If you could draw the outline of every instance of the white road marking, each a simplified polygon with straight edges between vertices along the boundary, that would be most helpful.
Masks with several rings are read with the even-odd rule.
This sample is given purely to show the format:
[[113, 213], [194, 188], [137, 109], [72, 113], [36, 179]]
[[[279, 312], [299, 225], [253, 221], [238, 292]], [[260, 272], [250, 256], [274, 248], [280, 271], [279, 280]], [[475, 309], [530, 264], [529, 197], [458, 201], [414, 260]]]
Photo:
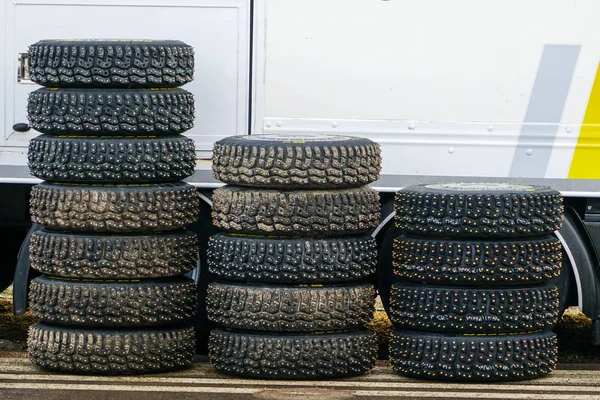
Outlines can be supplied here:
[[21, 372], [37, 372], [40, 371], [36, 369], [28, 366], [22, 366], [18, 365], [5, 367], [5, 366], [0, 365], [0, 372], [6, 372], [10, 373]]
[[131, 376], [98, 376], [63, 374], [47, 372], [35, 367], [26, 358], [0, 359], [0, 389], [65, 390], [89, 390], [119, 392], [154, 392], [255, 394], [263, 391], [294, 390], [300, 391], [307, 388], [332, 389], [345, 395], [380, 397], [415, 398], [434, 397], [441, 398], [517, 400], [525, 399], [532, 400], [562, 399], [595, 400], [600, 399], [600, 370], [557, 370], [543, 378], [513, 383], [466, 384], [416, 380], [394, 373], [389, 367], [379, 366], [367, 374], [357, 377], [327, 381], [302, 380], [296, 381], [229, 378], [215, 372], [206, 361], [199, 362], [189, 369], [151, 375]]
[[367, 396], [371, 397], [378, 396], [384, 397], [407, 398], [432, 397], [437, 398], [483, 399], [504, 399], [527, 400], [572, 400], [575, 398], [578, 400], [599, 400], [598, 395], [578, 395], [575, 397], [571, 394], [544, 394], [522, 393], [514, 393], [464, 392], [444, 392], [400, 391], [358, 391], [353, 394], [356, 396]]
[[0, 382], [0, 389], [31, 389], [54, 390], [79, 390], [102, 391], [136, 391], [143, 392], [147, 391], [158, 392], [175, 392], [198, 393], [220, 393], [243, 394], [253, 394], [261, 391], [261, 389], [228, 387], [201, 387], [161, 386], [122, 386], [99, 384], [76, 384], [72, 383], [68, 384], [36, 383], [22, 383], [12, 382], [4, 383]]
[[[75, 390], [135, 392], [149, 392], [198, 393], [218, 393], [241, 394], [255, 394], [265, 390], [260, 388], [211, 387], [185, 386], [124, 386], [92, 384], [78, 384], [74, 383], [66, 384], [40, 383], [0, 383], [0, 389], [59, 390]], [[488, 391], [476, 392], [420, 391], [391, 391], [362, 390], [358, 391], [343, 391], [356, 396], [368, 396], [393, 397], [400, 398], [405, 397], [412, 398], [427, 397], [473, 399], [505, 399], [550, 400], [566, 400], [573, 399], [573, 394], [548, 394], [526, 393], [492, 393]], [[577, 395], [577, 400], [597, 400], [599, 395]]]
[[65, 385], [71, 385], [67, 382], [77, 382], [82, 384], [87, 381], [91, 384], [98, 382], [114, 383], [151, 384], [161, 383], [166, 384], [188, 384], [224, 386], [222, 385], [276, 387], [311, 387], [354, 388], [427, 389], [490, 390], [513, 391], [553, 391], [578, 392], [600, 392], [600, 386], [596, 386], [597, 380], [588, 380], [573, 382], [568, 386], [564, 386], [566, 379], [556, 379], [551, 382], [562, 386], [549, 385], [547, 380], [539, 381], [531, 381], [533, 384], [514, 384], [506, 383], [486, 384], [448, 383], [428, 381], [398, 382], [382, 382], [332, 381], [317, 381], [301, 380], [297, 381], [281, 380], [252, 380], [235, 378], [229, 379], [159, 377], [147, 376], [113, 376], [60, 375], [12, 374], [0, 374], [0, 380], [36, 381], [50, 381], [61, 382]]

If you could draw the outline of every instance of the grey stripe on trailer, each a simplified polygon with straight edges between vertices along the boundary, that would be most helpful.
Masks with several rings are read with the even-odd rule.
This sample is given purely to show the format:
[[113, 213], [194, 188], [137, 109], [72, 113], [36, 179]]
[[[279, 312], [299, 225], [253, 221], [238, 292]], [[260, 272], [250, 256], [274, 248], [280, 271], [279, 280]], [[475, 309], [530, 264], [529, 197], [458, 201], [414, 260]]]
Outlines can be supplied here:
[[559, 123], [561, 119], [576, 65], [581, 45], [545, 45], [535, 81], [513, 159], [510, 172], [510, 177], [544, 177], [548, 165]]

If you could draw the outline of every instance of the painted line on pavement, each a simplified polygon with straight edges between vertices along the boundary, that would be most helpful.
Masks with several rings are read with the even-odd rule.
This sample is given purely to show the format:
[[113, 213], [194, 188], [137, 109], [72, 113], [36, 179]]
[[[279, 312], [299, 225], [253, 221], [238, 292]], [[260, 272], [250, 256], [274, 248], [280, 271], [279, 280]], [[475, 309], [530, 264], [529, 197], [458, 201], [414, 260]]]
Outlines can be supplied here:
[[80, 390], [103, 391], [141, 391], [164, 392], [210, 393], [248, 394], [257, 393], [263, 389], [247, 388], [225, 387], [216, 387], [162, 386], [123, 386], [99, 384], [72, 384], [34, 383], [0, 382], [0, 389], [30, 389], [53, 390]]
[[[149, 386], [117, 386], [93, 384], [68, 384], [36, 383], [0, 383], [0, 389], [58, 390], [82, 391], [81, 390], [112, 392], [134, 392], [181, 393], [216, 393], [239, 394], [255, 394], [266, 390], [263, 388], [207, 387]], [[411, 398], [420, 398], [425, 397], [444, 398], [479, 399], [504, 399], [553, 400], [564, 400], [573, 399], [573, 393], [565, 394], [515, 393], [495, 393], [487, 391], [478, 392], [438, 391], [433, 392], [423, 391], [391, 391], [362, 390], [358, 391], [343, 391], [356, 396]], [[578, 394], [576, 398], [580, 400], [598, 400], [598, 394], [592, 395]]]
[[132, 377], [115, 376], [59, 375], [42, 375], [26, 374], [22, 375], [0, 374], [0, 380], [15, 381], [53, 381], [57, 384], [69, 385], [73, 382], [82, 383], [87, 381], [91, 384], [98, 382], [112, 383], [116, 386], [121, 383], [154, 384], [160, 383], [167, 384], [189, 384], [222, 386], [227, 385], [241, 386], [298, 387], [375, 388], [399, 388], [418, 389], [422, 388], [435, 389], [495, 390], [510, 391], [536, 391], [595, 392], [600, 393], [600, 387], [596, 385], [598, 379], [591, 379], [586, 381], [568, 382], [564, 379], [556, 379], [552, 380], [553, 385], [544, 378], [530, 381], [531, 384], [492, 383], [488, 384], [460, 383], [449, 383], [426, 381], [400, 382], [363, 382], [338, 380], [334, 381], [317, 381], [301, 380], [297, 381], [275, 380], [246, 380], [237, 378], [227, 379], [155, 377], [148, 376]]
[[532, 400], [598, 400], [598, 395], [578, 395], [575, 397], [571, 394], [546, 394], [524, 393], [497, 393], [481, 392], [477, 393], [459, 392], [445, 392], [395, 391], [359, 391], [354, 393], [355, 396], [384, 397], [409, 398], [420, 398], [424, 397], [435, 398], [450, 398], [473, 399], [499, 399]]

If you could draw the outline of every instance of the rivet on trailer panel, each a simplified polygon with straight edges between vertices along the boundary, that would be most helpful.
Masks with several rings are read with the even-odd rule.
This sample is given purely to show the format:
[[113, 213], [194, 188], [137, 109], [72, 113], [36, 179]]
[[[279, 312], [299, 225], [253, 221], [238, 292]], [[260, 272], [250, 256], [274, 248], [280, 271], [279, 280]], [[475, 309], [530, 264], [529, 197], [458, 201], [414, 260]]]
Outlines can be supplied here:
[[494, 130], [494, 126], [492, 125], [488, 125], [487, 128], [488, 131], [491, 132]]

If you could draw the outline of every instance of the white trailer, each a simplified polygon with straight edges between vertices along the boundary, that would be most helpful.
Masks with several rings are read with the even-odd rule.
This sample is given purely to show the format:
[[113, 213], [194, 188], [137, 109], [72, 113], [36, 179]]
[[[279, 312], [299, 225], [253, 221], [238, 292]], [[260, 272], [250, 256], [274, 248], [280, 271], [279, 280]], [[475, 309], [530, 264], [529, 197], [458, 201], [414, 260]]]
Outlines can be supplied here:
[[184, 87], [196, 96], [196, 127], [185, 134], [195, 140], [198, 160], [195, 174], [186, 180], [200, 189], [209, 206], [211, 189], [221, 185], [210, 175], [212, 143], [230, 135], [334, 133], [359, 135], [373, 139], [382, 145], [383, 167], [381, 179], [372, 186], [380, 190], [384, 213], [381, 226], [372, 233], [383, 239], [392, 216], [392, 192], [411, 184], [433, 182], [524, 182], [551, 186], [564, 194], [567, 213], [564, 228], [557, 234], [565, 246], [565, 262], [570, 268], [563, 291], [572, 303], [597, 322], [600, 300], [596, 246], [600, 245], [600, 122], [599, 31], [592, 15], [600, 14], [600, 3], [593, 0], [474, 1], [468, 0], [5, 0], [0, 7], [0, 43], [4, 43], [0, 58], [0, 228], [13, 231], [17, 247], [29, 224], [27, 198], [31, 185], [39, 181], [29, 175], [26, 156], [28, 140], [37, 135], [36, 131], [19, 132], [12, 127], [26, 121], [26, 95], [38, 87], [27, 80], [27, 46], [41, 39], [90, 38], [179, 39], [196, 47], [195, 80]]

